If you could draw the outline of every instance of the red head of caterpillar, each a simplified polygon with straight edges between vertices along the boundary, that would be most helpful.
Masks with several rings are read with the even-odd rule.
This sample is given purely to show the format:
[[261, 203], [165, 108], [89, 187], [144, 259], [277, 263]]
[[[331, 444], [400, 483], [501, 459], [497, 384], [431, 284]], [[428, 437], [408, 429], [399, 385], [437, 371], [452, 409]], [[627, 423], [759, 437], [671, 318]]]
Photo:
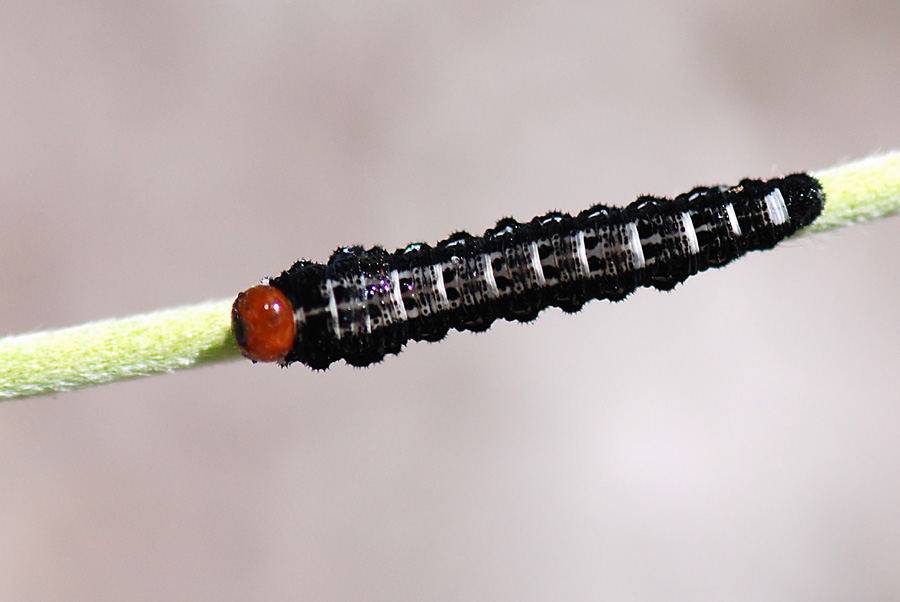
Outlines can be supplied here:
[[292, 306], [285, 295], [279, 289], [266, 285], [257, 285], [239, 294], [233, 305], [232, 312], [232, 329], [240, 350], [244, 356], [256, 362], [282, 362], [293, 347], [296, 329]]

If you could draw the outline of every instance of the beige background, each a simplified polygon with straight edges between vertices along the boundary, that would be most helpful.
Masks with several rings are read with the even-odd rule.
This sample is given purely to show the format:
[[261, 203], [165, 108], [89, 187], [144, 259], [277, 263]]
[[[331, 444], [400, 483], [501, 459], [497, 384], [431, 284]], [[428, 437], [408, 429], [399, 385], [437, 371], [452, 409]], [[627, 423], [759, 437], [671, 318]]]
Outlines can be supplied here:
[[[900, 317], [900, 220], [794, 242], [695, 278], [671, 294], [643, 290], [622, 304], [593, 303], [576, 317], [549, 310], [534, 325], [498, 324], [485, 335], [453, 333], [441, 344], [419, 344], [367, 371], [339, 365], [326, 373], [238, 363], [0, 406], [0, 598], [7, 600], [887, 600], [900, 598]], [[0, 7], [0, 332], [20, 332], [233, 295], [302, 256], [322, 261], [337, 245], [435, 241], [460, 228], [479, 233], [505, 214], [524, 220], [553, 208], [574, 212], [596, 202], [625, 204], [641, 193], [673, 195], [693, 186], [820, 167], [900, 145], [900, 5], [895, 0], [623, 2], [34, 2], [13, 0]]]

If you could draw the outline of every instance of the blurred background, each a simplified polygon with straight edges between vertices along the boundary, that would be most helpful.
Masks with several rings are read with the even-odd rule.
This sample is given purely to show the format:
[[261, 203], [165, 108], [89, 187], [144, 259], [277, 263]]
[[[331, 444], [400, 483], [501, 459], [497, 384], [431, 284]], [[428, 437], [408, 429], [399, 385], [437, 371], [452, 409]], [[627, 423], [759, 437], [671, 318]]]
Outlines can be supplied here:
[[[326, 372], [238, 362], [0, 406], [0, 599], [28, 600], [887, 600], [900, 598], [900, 319], [899, 221], [888, 220], [789, 243], [693, 278], [670, 294], [644, 289], [623, 303], [594, 302], [574, 317], [549, 309], [532, 325], [497, 323], [487, 334], [453, 333], [440, 344], [419, 343], [367, 370], [338, 365]], [[549, 210], [578, 211], [596, 202], [625, 205], [640, 194], [673, 195], [695, 186], [825, 167], [900, 145], [900, 4], [894, 1], [473, 2], [469, 1], [37, 2], [11, 0], [0, 5], [0, 333], [16, 333], [231, 296], [302, 257], [323, 261], [335, 246], [434, 242], [461, 228], [479, 234], [504, 215], [524, 220]]]

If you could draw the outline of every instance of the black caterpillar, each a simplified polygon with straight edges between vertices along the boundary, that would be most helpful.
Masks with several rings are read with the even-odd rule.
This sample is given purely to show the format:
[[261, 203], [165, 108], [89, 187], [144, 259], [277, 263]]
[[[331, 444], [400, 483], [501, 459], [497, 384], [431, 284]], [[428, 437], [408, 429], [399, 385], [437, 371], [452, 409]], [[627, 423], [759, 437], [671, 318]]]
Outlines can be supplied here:
[[623, 209], [596, 205], [574, 216], [554, 211], [523, 224], [506, 217], [479, 238], [461, 231], [432, 246], [419, 242], [390, 253], [377, 246], [367, 250], [357, 246], [338, 249], [325, 265], [304, 261], [238, 296], [232, 312], [233, 332], [244, 355], [255, 361], [300, 362], [321, 370], [340, 358], [355, 366], [365, 366], [399, 352], [409, 340], [440, 341], [450, 329], [484, 331], [498, 318], [528, 322], [550, 305], [573, 313], [591, 299], [621, 300], [642, 285], [668, 290], [699, 271], [721, 266], [752, 250], [768, 249], [813, 221], [823, 209], [824, 197], [819, 181], [803, 173], [770, 180], [744, 180], [735, 187], [699, 187], [672, 200], [643, 196]]

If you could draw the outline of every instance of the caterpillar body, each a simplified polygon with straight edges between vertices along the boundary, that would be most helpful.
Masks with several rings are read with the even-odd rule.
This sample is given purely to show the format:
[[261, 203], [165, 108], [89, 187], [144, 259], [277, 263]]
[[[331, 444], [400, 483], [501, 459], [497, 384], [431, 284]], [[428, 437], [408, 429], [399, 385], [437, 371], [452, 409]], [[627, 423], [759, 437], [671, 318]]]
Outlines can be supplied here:
[[643, 196], [622, 209], [597, 204], [575, 216], [553, 211], [523, 224], [507, 217], [479, 237], [461, 231], [432, 246], [419, 242], [390, 253], [378, 246], [365, 250], [358, 246], [338, 248], [326, 264], [300, 260], [289, 269], [238, 295], [232, 310], [233, 333], [243, 354], [252, 360], [277, 362], [284, 366], [297, 361], [320, 370], [341, 359], [355, 366], [367, 366], [401, 350], [409, 340], [440, 341], [450, 329], [484, 331], [498, 318], [527, 322], [552, 305], [573, 313], [591, 299], [621, 300], [642, 285], [667, 290], [700, 271], [725, 265], [749, 251], [768, 249], [813, 221], [822, 211], [825, 198], [818, 180], [800, 173], [769, 180], [743, 180], [736, 186], [698, 187], [673, 199]]

